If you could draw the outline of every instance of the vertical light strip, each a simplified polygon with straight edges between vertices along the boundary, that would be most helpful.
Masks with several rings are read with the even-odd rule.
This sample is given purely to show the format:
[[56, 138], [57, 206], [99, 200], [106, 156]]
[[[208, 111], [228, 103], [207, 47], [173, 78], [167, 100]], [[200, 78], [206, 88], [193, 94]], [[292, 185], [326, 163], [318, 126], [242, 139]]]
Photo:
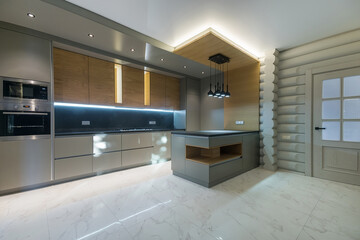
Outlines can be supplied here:
[[144, 71], [144, 105], [146, 106], [150, 106], [150, 72]]
[[122, 66], [118, 64], [116, 64], [114, 65], [115, 75], [115, 102], [118, 103], [122, 103]]

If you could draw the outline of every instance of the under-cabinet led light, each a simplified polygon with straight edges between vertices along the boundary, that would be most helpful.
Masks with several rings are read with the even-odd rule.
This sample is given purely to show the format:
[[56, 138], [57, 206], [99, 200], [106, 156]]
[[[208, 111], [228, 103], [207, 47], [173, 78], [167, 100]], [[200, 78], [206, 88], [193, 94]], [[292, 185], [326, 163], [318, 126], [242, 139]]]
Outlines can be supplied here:
[[94, 35], [90, 33], [89, 32], [88, 37], [93, 38], [94, 36]]
[[138, 111], [142, 111], [163, 112], [174, 112], [174, 110], [153, 109], [143, 108], [133, 108], [121, 107], [107, 106], [101, 105], [83, 104], [71, 103], [55, 102], [54, 105], [57, 106], [75, 107], [82, 108], [91, 108], [104, 109], [123, 110]]

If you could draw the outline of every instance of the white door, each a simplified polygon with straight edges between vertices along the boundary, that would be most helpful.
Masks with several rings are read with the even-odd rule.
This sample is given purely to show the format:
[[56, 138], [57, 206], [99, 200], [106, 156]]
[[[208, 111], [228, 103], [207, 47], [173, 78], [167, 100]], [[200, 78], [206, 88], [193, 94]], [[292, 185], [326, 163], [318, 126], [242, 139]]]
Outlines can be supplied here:
[[360, 67], [351, 69], [314, 75], [313, 88], [313, 128], [313, 173], [315, 177], [353, 184], [360, 185]]

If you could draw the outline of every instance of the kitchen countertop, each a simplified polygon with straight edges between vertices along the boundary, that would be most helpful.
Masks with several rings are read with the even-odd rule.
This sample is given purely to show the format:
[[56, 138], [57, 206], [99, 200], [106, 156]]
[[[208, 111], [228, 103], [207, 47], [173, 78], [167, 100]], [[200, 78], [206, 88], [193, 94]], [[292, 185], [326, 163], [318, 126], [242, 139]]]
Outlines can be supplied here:
[[172, 134], [179, 135], [193, 136], [206, 137], [212, 137], [223, 136], [241, 134], [253, 133], [257, 133], [260, 131], [244, 131], [226, 130], [205, 130], [201, 131], [172, 131]]
[[87, 135], [100, 134], [104, 134], [129, 133], [148, 132], [155, 132], [168, 131], [175, 132], [180, 131], [184, 131], [184, 129], [119, 129], [115, 130], [105, 130], [81, 131], [77, 131], [65, 132], [55, 133], [55, 136], [60, 136], [79, 135]]

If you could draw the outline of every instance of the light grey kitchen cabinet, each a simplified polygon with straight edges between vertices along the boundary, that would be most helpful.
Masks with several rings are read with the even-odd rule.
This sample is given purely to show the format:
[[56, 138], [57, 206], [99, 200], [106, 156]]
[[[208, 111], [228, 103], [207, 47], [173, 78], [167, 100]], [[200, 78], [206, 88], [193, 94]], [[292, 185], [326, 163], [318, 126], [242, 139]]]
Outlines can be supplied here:
[[51, 180], [51, 146], [50, 137], [47, 139], [25, 140], [17, 141], [0, 141], [0, 191], [17, 188], [48, 182]]
[[122, 152], [121, 154], [122, 146], [122, 134], [97, 134], [93, 136], [93, 172], [99, 172], [119, 168], [122, 166]]
[[243, 150], [244, 167], [245, 171], [248, 171], [259, 166], [259, 139], [259, 135], [257, 134], [247, 134], [243, 135]]
[[133, 149], [139, 148], [152, 147], [152, 134], [151, 132], [147, 132], [145, 133], [127, 133], [122, 135], [122, 150]]
[[173, 134], [172, 136], [172, 140], [171, 144], [172, 146], [171, 165], [172, 170], [179, 173], [180, 174], [185, 174], [186, 146], [185, 141], [185, 137], [181, 136], [178, 136]]
[[122, 149], [122, 135], [120, 134], [95, 134], [93, 137], [93, 153], [95, 154], [100, 152], [104, 152], [121, 151]]
[[90, 136], [76, 136], [56, 137], [54, 146], [55, 156], [55, 162], [54, 166], [55, 172], [55, 180], [73, 177], [91, 173], [93, 172], [93, 138], [90, 134]]
[[92, 173], [92, 155], [87, 155], [89, 156], [84, 156], [74, 157], [59, 159], [55, 160], [55, 180], [73, 177], [82, 175]]
[[126, 150], [122, 152], [122, 166], [125, 167], [140, 165], [148, 163], [152, 162], [151, 161], [151, 155], [153, 150], [152, 147], [148, 147], [146, 148], [130, 150]]
[[153, 147], [152, 160], [154, 162], [156, 162], [168, 160], [171, 158], [171, 132], [169, 131], [164, 131], [160, 132], [153, 132], [152, 135], [152, 143]]
[[69, 137], [59, 137], [55, 138], [55, 159], [62, 158], [77, 156], [86, 155], [92, 155], [93, 151], [92, 144], [92, 136], [71, 136]]
[[49, 40], [44, 39], [8, 30], [0, 28], [0, 76], [19, 78], [49, 82], [51, 81], [51, 44]]
[[93, 157], [93, 171], [96, 172], [106, 171], [109, 170], [119, 168], [122, 166], [122, 153], [121, 151], [117, 151], [115, 152], [104, 153], [97, 155], [96, 153]]

